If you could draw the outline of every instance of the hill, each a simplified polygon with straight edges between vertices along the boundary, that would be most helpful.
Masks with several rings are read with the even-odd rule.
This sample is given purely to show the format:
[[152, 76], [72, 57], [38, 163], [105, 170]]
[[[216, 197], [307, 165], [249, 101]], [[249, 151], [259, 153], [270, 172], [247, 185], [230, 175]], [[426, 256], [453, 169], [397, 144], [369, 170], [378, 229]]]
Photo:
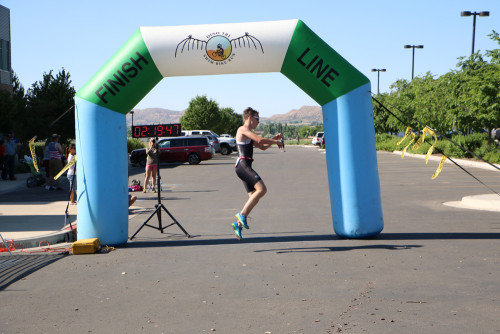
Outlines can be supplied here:
[[[322, 114], [322, 110], [320, 106], [302, 106], [301, 108], [292, 110], [285, 114], [279, 115], [274, 115], [270, 117], [261, 117], [261, 123], [286, 123], [292, 125], [296, 124], [299, 125], [313, 124], [323, 124]], [[176, 111], [160, 108], [148, 108], [144, 109], [133, 109], [134, 125], [153, 124], [161, 124], [178, 123], [185, 111]], [[132, 115], [130, 112], [126, 117], [127, 126], [130, 126], [132, 122]]]
[[[179, 123], [181, 117], [185, 111], [174, 111], [166, 109], [160, 108], [148, 108], [144, 109], [133, 109], [132, 111], [134, 112], [133, 117], [134, 125], [158, 124], [162, 124]], [[132, 116], [130, 112], [126, 117], [126, 122], [127, 126], [131, 126], [132, 122]]]
[[322, 108], [319, 106], [302, 106], [299, 110], [294, 109], [285, 114], [279, 115], [274, 115], [268, 118], [262, 118], [262, 122], [267, 123], [279, 123], [277, 122], [292, 124], [302, 125], [314, 123], [323, 124], [322, 113]]

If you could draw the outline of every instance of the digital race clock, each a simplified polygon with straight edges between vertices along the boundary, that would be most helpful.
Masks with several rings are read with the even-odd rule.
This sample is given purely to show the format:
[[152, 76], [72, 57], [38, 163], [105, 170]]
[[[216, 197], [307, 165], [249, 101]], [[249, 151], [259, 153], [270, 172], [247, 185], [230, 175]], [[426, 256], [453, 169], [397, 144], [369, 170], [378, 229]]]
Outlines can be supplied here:
[[181, 129], [181, 123], [176, 123], [174, 124], [164, 124], [146, 125], [142, 125], [132, 126], [132, 137], [135, 138], [160, 137], [182, 136]]

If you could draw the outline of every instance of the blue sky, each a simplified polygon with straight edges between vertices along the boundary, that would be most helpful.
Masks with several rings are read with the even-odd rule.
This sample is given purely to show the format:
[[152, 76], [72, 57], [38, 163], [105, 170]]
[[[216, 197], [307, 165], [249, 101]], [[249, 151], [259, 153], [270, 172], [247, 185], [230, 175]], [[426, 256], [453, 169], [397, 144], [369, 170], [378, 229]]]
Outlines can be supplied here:
[[[371, 72], [371, 68], [386, 68], [387, 72], [380, 74], [380, 92], [389, 91], [390, 84], [402, 78], [411, 80], [412, 50], [402, 48], [406, 44], [422, 44], [425, 48], [415, 50], [415, 76], [422, 75], [429, 71], [438, 77], [455, 68], [458, 57], [471, 55], [473, 17], [460, 17], [460, 11], [490, 11], [490, 17], [477, 17], [475, 49], [484, 51], [499, 47], [486, 36], [494, 30], [500, 33], [500, 0], [481, 0], [359, 1], [322, 1], [269, 0], [237, 1], [146, 1], [122, 1], [0, 0], [0, 4], [11, 10], [12, 66], [26, 90], [45, 73], [53, 69], [56, 73], [63, 67], [70, 73], [75, 89], [80, 89], [140, 26], [166, 26], [301, 19], [320, 37], [371, 80], [373, 92], [377, 90], [377, 72]], [[169, 78], [163, 79], [135, 108], [159, 107], [174, 110], [184, 110], [195, 95], [205, 95], [217, 101], [221, 107], [231, 107], [240, 114], [247, 105], [256, 108], [264, 117], [285, 113], [302, 105], [319, 105], [280, 73], [265, 73]]]

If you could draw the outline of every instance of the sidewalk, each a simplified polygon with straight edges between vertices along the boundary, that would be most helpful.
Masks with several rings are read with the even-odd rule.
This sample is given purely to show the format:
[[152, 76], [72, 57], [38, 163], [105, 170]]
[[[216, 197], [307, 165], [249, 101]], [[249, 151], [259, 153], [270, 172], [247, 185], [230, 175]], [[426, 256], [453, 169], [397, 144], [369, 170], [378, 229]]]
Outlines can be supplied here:
[[[69, 206], [68, 211], [69, 217], [66, 218], [65, 213], [67, 202], [65, 201], [35, 202], [0, 203], [0, 233], [7, 243], [12, 243], [20, 248], [24, 249], [38, 247], [42, 241], [42, 246], [53, 245], [59, 243], [68, 242], [72, 240], [72, 232], [70, 231], [69, 222], [76, 227], [76, 222], [77, 206]], [[0, 195], [22, 191], [27, 188], [26, 179], [31, 175], [28, 173], [16, 175], [17, 180], [13, 181], [0, 180]]]

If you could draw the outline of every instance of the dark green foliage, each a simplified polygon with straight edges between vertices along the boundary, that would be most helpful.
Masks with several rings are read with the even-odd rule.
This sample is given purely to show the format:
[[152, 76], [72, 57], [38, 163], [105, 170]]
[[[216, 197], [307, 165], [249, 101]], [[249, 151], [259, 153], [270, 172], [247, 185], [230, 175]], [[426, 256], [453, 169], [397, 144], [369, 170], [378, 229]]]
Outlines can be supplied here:
[[210, 130], [220, 135], [224, 133], [230, 134], [234, 136], [239, 126], [243, 124], [242, 116], [240, 114], [236, 114], [232, 108], [219, 108], [218, 104], [215, 100], [209, 99], [205, 96], [197, 96], [190, 101], [189, 106], [180, 121], [183, 130]]
[[141, 149], [145, 147], [144, 143], [142, 142], [137, 138], [127, 138], [127, 151], [130, 155], [131, 151], [138, 149]]

